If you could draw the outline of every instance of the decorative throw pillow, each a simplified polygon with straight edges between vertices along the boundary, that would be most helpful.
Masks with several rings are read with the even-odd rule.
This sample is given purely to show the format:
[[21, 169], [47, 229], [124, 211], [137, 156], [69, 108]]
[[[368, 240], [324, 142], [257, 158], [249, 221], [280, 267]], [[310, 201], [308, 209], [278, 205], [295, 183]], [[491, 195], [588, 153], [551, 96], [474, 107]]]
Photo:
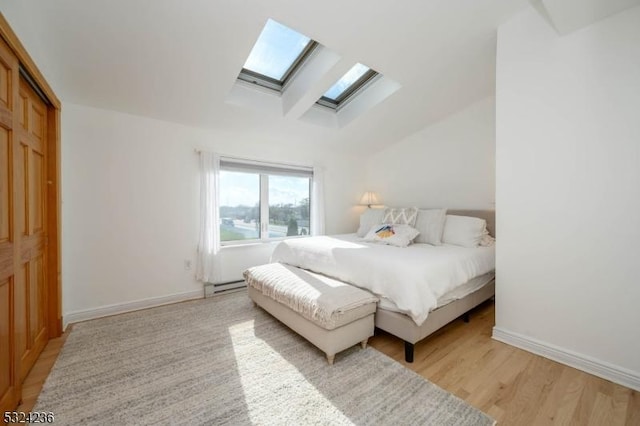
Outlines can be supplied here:
[[360, 217], [360, 226], [357, 232], [357, 237], [365, 237], [369, 231], [373, 226], [381, 224], [385, 211], [384, 209], [379, 209], [369, 208], [364, 211]]
[[406, 247], [411, 244], [412, 240], [420, 233], [416, 230], [408, 225], [394, 224], [382, 224], [373, 226], [365, 237], [365, 241], [378, 242], [399, 247]]
[[410, 208], [387, 208], [385, 211], [384, 216], [382, 220], [383, 223], [392, 224], [401, 224], [408, 225], [412, 227], [415, 226], [418, 211], [418, 207], [412, 207]]
[[452, 244], [467, 247], [477, 247], [480, 243], [486, 231], [486, 221], [483, 219], [465, 216], [446, 215], [446, 219], [443, 234], [442, 241], [447, 244]]
[[446, 219], [446, 209], [430, 209], [428, 210], [419, 210], [417, 216], [415, 227], [420, 233], [414, 242], [417, 243], [425, 243], [435, 245], [442, 245], [442, 237]]

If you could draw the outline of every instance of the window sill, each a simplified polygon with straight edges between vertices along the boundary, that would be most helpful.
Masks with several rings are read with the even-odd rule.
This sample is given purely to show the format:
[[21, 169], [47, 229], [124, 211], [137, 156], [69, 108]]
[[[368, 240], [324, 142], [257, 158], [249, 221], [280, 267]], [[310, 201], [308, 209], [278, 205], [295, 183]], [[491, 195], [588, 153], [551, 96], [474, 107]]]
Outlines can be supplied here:
[[274, 239], [263, 241], [253, 241], [244, 243], [239, 241], [237, 242], [231, 242], [221, 243], [221, 250], [233, 248], [244, 247], [262, 247], [268, 245], [274, 245], [280, 242], [288, 240], [305, 238], [309, 238], [311, 236], [299, 236], [297, 237], [289, 237]]
[[252, 247], [261, 247], [274, 242], [249, 242], [247, 243], [243, 243], [227, 244], [221, 245], [221, 250]]

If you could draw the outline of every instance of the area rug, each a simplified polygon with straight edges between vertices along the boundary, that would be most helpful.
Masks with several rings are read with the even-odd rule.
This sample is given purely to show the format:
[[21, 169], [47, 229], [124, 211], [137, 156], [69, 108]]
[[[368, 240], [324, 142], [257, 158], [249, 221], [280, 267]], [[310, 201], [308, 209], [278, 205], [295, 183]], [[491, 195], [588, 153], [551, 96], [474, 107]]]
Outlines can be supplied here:
[[36, 403], [34, 411], [54, 412], [56, 424], [118, 424], [163, 424], [294, 425], [317, 424], [346, 425], [491, 425], [495, 422], [483, 413], [372, 348], [362, 349], [358, 346], [337, 354], [334, 365], [328, 365], [323, 353], [259, 308], [253, 306], [245, 291], [212, 298], [181, 303], [75, 324]]

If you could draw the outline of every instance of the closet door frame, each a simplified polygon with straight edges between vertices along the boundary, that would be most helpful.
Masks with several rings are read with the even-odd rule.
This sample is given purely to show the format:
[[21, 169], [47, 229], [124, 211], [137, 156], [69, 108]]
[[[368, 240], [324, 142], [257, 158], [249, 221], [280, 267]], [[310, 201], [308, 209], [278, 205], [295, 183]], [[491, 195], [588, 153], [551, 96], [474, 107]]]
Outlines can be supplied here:
[[60, 178], [61, 141], [60, 126], [61, 103], [32, 59], [2, 14], [0, 12], [0, 36], [13, 52], [22, 68], [26, 71], [34, 82], [49, 101], [47, 108], [47, 127], [46, 132], [47, 142], [46, 185], [46, 224], [48, 240], [45, 249], [46, 254], [47, 310], [46, 318], [48, 331], [48, 340], [62, 335], [62, 311], [60, 239], [61, 219], [60, 209], [61, 205]]

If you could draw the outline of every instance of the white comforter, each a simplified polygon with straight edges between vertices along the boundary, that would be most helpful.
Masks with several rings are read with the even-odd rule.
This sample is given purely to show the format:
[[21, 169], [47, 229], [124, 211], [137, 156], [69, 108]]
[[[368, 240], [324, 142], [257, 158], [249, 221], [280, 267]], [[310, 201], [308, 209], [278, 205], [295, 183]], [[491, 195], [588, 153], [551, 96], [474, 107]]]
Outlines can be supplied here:
[[466, 248], [452, 245], [433, 246], [426, 244], [414, 244], [404, 248], [365, 242], [353, 234], [316, 237], [286, 240], [277, 245], [270, 261], [283, 263], [320, 273], [368, 290], [377, 295], [388, 298], [395, 303], [400, 310], [410, 316], [417, 325], [421, 325], [426, 319], [430, 311], [436, 308], [439, 297], [473, 278], [495, 270], [495, 247]]

